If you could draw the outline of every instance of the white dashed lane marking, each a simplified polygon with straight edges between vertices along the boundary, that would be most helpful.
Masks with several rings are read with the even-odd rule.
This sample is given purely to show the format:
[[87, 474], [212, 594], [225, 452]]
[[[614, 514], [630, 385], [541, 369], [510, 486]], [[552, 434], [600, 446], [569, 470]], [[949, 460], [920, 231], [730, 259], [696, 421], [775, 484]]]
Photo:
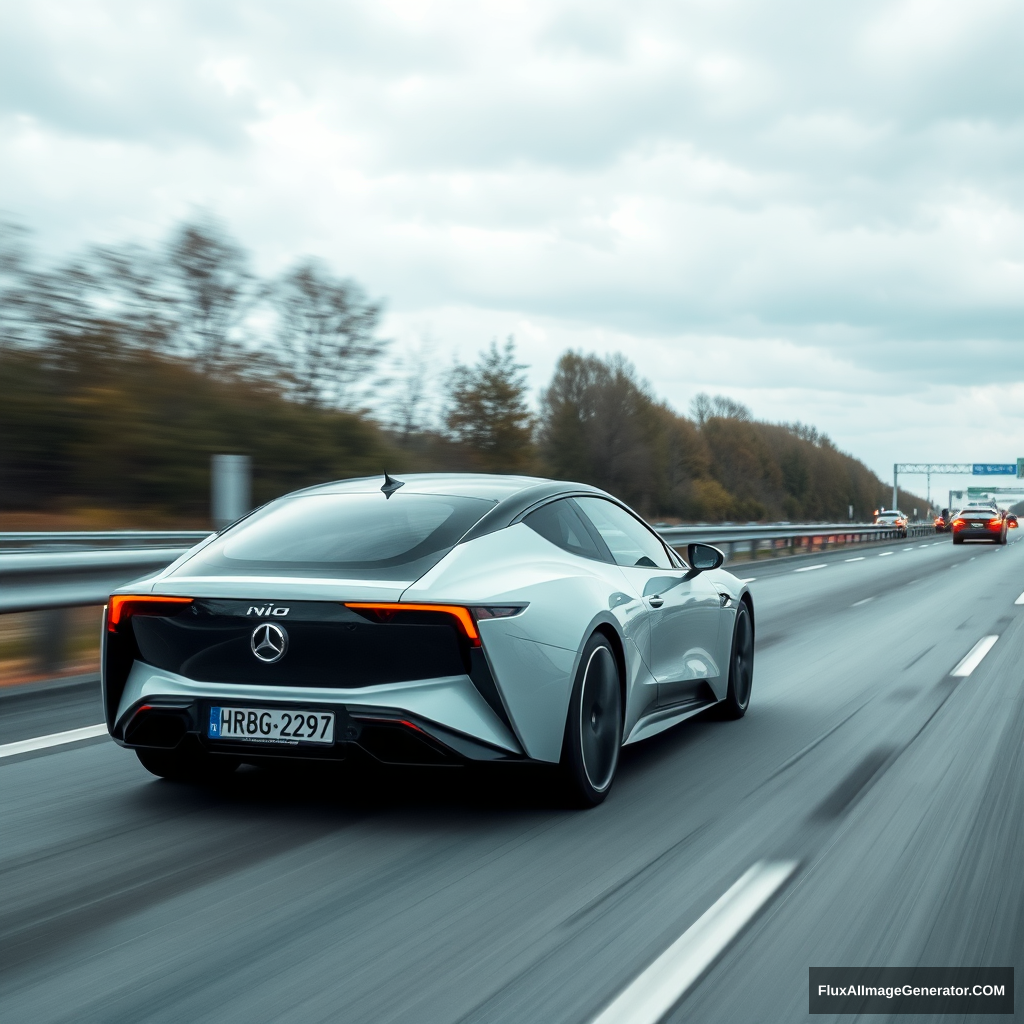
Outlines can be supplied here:
[[967, 677], [971, 675], [998, 640], [998, 635], [990, 635], [984, 637], [976, 643], [969, 653], [964, 657], [952, 671], [951, 675], [955, 677]]
[[883, 552], [878, 555], [878, 557], [885, 557], [894, 554], [894, 552], [890, 551], [886, 551], [888, 552]]
[[863, 599], [853, 603], [852, 607], [856, 607], [861, 606], [875, 599], [873, 597], [869, 597], [864, 599]]
[[632, 982], [593, 1020], [591, 1024], [656, 1024], [698, 980], [796, 870], [796, 861], [760, 861], [753, 865], [734, 885]]
[[848, 558], [844, 561], [848, 563], [851, 562], [856, 562], [860, 561], [865, 560], [865, 556], [856, 556], [858, 557]]
[[107, 728], [105, 723], [9, 743], [0, 746], [0, 759], [38, 750], [65, 745], [87, 739], [98, 737], [107, 734]]
[[1024, 592], [1014, 601], [1015, 605], [1024, 605]]
[[802, 572], [813, 571], [818, 569], [822, 569], [827, 567], [827, 563], [817, 564], [817, 565], [801, 567], [792, 571], [797, 572]]

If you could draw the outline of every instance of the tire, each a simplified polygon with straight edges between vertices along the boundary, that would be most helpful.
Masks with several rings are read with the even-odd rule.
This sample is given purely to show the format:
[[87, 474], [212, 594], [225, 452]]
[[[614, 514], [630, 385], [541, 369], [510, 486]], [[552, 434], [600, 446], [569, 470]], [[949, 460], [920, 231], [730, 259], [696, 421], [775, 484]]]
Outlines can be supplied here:
[[754, 632], [749, 610], [746, 602], [741, 601], [738, 607], [730, 656], [728, 689], [725, 699], [718, 705], [721, 716], [730, 719], [738, 719], [744, 716], [749, 706], [752, 688], [754, 664]]
[[208, 754], [203, 750], [183, 749], [167, 750], [137, 749], [136, 754], [143, 767], [153, 775], [175, 782], [202, 783], [225, 778], [237, 769], [239, 761], [232, 757]]
[[574, 806], [593, 807], [603, 802], [613, 783], [621, 749], [623, 716], [620, 678], [618, 664], [608, 640], [600, 634], [593, 634], [584, 646], [569, 702], [560, 768], [567, 795]]
[[956, 544], [962, 544], [963, 542], [963, 538], [961, 537], [954, 536], [953, 539], [953, 543]]

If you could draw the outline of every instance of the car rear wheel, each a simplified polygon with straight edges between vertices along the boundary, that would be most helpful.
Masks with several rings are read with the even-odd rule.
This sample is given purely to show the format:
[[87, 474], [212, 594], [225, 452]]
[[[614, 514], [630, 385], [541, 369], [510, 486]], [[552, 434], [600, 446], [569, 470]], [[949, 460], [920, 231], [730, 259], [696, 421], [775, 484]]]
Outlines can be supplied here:
[[963, 538], [954, 535], [953, 539], [953, 543], [956, 544], [962, 544], [963, 542]]
[[585, 645], [571, 695], [564, 736], [561, 769], [569, 796], [573, 803], [583, 807], [592, 807], [602, 802], [610, 790], [618, 764], [622, 738], [622, 703], [618, 664], [609, 642], [604, 636], [595, 633]]
[[737, 609], [730, 661], [728, 690], [725, 698], [718, 707], [725, 718], [738, 719], [744, 716], [749, 705], [752, 688], [754, 661], [754, 632], [749, 610], [746, 603], [741, 601]]
[[209, 755], [204, 750], [186, 749], [169, 750], [137, 749], [136, 753], [141, 764], [152, 774], [172, 781], [196, 783], [209, 782], [224, 778], [233, 773], [239, 767], [239, 762], [236, 758], [220, 755]]

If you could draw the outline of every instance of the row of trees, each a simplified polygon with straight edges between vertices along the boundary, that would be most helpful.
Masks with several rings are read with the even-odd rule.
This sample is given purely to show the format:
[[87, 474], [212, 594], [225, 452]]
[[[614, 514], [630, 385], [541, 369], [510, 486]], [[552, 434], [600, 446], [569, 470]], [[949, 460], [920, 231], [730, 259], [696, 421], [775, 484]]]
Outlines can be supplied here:
[[[537, 469], [555, 477], [589, 482], [618, 495], [650, 516], [688, 520], [747, 520], [770, 519], [844, 521], [852, 504], [856, 518], [866, 518], [886, 499], [886, 486], [862, 463], [836, 449], [828, 437], [802, 424], [774, 424], [755, 421], [746, 407], [724, 396], [697, 395], [686, 418], [657, 399], [629, 362], [619, 354], [605, 359], [570, 351], [563, 354], [541, 399], [539, 414], [532, 416], [522, 367], [515, 363], [511, 339], [502, 350], [493, 344], [474, 367], [457, 367], [445, 422], [451, 435], [462, 441], [474, 467], [498, 471]], [[925, 510], [923, 500], [901, 491], [902, 503]]]
[[512, 339], [490, 345], [475, 362], [429, 378], [429, 354], [422, 351], [399, 366], [387, 362], [387, 342], [379, 336], [381, 304], [316, 260], [303, 260], [272, 281], [258, 278], [242, 248], [209, 223], [183, 224], [161, 247], [97, 247], [58, 267], [39, 269], [23, 233], [4, 227], [0, 244], [0, 510], [90, 507], [157, 509], [168, 518], [203, 518], [207, 509], [209, 454], [230, 451], [253, 455], [257, 501], [309, 483], [359, 474], [448, 470], [537, 473], [590, 482], [616, 493], [651, 517], [685, 519], [845, 519], [850, 504], [861, 519], [886, 495], [881, 480], [808, 427], [756, 422], [745, 407], [720, 396], [698, 395], [687, 418], [658, 400], [626, 359], [565, 352], [538, 403], [534, 403]]

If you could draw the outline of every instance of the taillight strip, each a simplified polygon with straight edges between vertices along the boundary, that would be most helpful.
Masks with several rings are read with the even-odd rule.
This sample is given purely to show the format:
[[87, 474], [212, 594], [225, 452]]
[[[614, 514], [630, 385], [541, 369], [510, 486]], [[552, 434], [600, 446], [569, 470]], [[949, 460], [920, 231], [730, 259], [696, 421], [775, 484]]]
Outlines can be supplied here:
[[461, 631], [474, 646], [480, 646], [481, 642], [478, 630], [470, 609], [464, 606], [458, 606], [434, 604], [420, 604], [389, 602], [346, 602], [345, 607], [356, 610], [365, 610], [389, 612], [406, 612], [411, 611], [440, 613], [448, 615], [455, 619]]
[[[169, 604], [192, 604], [193, 598], [189, 597], [172, 597], [156, 595], [113, 595], [109, 598], [107, 612], [107, 627], [109, 631], [114, 631], [121, 623], [125, 619], [137, 610], [131, 607], [136, 604], [146, 605]], [[156, 607], [149, 609], [138, 609], [139, 614], [160, 614]]]

